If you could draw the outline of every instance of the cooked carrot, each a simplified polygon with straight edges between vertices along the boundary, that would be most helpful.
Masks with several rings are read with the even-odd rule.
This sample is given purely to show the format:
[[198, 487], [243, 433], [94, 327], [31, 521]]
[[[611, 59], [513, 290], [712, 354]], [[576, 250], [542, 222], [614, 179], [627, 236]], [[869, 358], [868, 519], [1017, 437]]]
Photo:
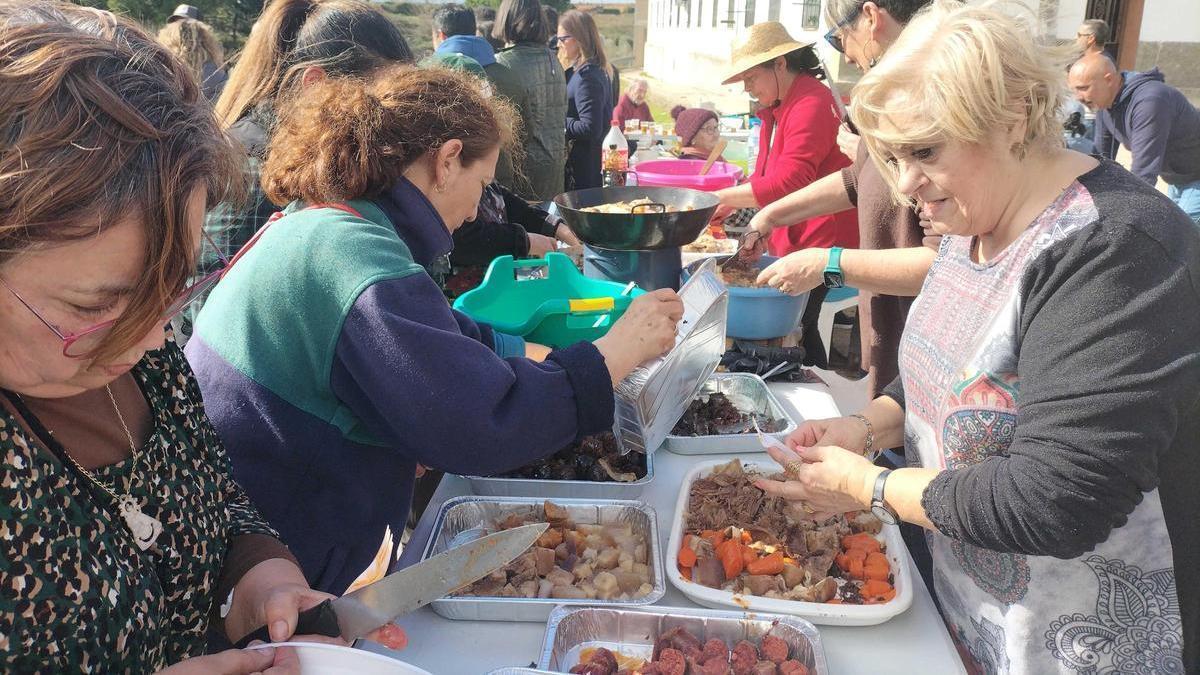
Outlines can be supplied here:
[[724, 569], [725, 575], [727, 580], [735, 579], [741, 573], [744, 568], [744, 563], [742, 557], [740, 544], [734, 540], [730, 540], [721, 546], [718, 552], [719, 557]]
[[894, 591], [892, 585], [885, 581], [869, 579], [863, 585], [860, 590], [862, 597], [879, 597], [884, 595], [890, 591]]
[[744, 564], [747, 565], [758, 559], [758, 554], [756, 550], [744, 545], [741, 549]]
[[881, 551], [881, 546], [878, 540], [868, 533], [863, 532], [842, 537], [841, 544], [842, 548], [848, 551], [858, 549], [862, 549], [868, 552], [877, 552]]
[[678, 561], [680, 566], [686, 568], [692, 568], [697, 562], [697, 556], [694, 550], [688, 545], [686, 538], [678, 554]]
[[864, 564], [864, 570], [865, 578], [869, 580], [872, 579], [886, 582], [890, 574], [890, 568], [887, 558], [882, 553], [872, 552], [867, 555]]
[[851, 578], [861, 580], [865, 578], [865, 573], [864, 564], [862, 560], [854, 558], [850, 558], [848, 567], [844, 569]]
[[700, 537], [710, 542], [716, 550], [725, 540], [725, 536], [723, 532], [711, 530], [705, 530], [701, 532]]
[[692, 581], [692, 568], [688, 567], [681, 567], [680, 570], [681, 575], [685, 580]]
[[743, 544], [748, 544], [752, 542], [751, 536], [748, 531], [742, 529], [741, 534], [741, 539]]
[[837, 597], [827, 600], [825, 604], [838, 604], [836, 605], [844, 604], [844, 601], [839, 598], [835, 598]]
[[781, 551], [776, 552], [761, 558], [753, 562], [746, 566], [746, 570], [752, 575], [773, 575], [782, 573], [784, 569], [784, 557]]

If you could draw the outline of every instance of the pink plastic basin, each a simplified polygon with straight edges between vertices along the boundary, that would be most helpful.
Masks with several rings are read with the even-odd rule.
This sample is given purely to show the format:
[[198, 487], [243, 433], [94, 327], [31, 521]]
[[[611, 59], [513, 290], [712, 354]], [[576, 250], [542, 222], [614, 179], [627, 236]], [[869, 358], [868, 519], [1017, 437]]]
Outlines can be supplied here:
[[679, 187], [707, 191], [712, 191], [736, 185], [743, 175], [742, 169], [736, 165], [721, 161], [714, 162], [708, 174], [704, 176], [699, 175], [705, 161], [691, 159], [677, 160], [667, 159], [645, 161], [637, 164], [634, 170], [639, 186]]

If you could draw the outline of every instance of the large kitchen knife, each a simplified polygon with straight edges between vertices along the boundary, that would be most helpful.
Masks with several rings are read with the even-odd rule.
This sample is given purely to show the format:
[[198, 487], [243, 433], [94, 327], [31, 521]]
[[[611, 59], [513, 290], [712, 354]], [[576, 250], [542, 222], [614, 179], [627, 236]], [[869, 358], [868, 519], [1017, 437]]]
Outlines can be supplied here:
[[[325, 601], [300, 613], [295, 633], [341, 637], [351, 642], [405, 614], [442, 597], [454, 590], [472, 583], [509, 563], [530, 547], [550, 526], [546, 523], [535, 523], [503, 531], [480, 538], [393, 573], [369, 585], [335, 599]], [[271, 641], [265, 625], [239, 641], [237, 647], [242, 648], [254, 640]]]
[[818, 54], [818, 60], [821, 67], [825, 74], [825, 78], [826, 84], [829, 88], [834, 99], [835, 111], [840, 121], [845, 124], [847, 128], [851, 133], [858, 134], [857, 129], [850, 117], [840, 93], [836, 85], [833, 77], [821, 57]]

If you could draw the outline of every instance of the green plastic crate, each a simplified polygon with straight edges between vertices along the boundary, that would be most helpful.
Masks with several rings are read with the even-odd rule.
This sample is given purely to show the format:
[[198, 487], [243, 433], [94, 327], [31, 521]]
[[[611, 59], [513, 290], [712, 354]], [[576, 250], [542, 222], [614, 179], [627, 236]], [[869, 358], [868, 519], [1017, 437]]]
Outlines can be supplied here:
[[530, 341], [554, 347], [563, 347], [582, 341], [591, 341], [603, 336], [628, 307], [633, 298], [645, 292], [636, 288], [627, 295], [621, 295], [626, 285], [584, 277], [568, 255], [550, 252], [545, 258], [516, 260], [511, 256], [499, 257], [492, 261], [480, 286], [460, 296], [454, 303], [454, 308], [500, 332], [521, 336]]

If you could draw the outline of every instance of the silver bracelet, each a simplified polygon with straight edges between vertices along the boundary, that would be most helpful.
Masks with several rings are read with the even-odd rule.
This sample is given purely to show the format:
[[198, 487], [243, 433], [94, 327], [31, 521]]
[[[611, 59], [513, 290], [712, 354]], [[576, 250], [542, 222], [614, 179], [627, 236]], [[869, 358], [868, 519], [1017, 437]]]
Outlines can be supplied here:
[[864, 454], [873, 462], [878, 453], [872, 456], [874, 441], [874, 435], [873, 426], [868, 418], [861, 414], [855, 414], [848, 416], [862, 422], [865, 426], [867, 431], [864, 446]]

